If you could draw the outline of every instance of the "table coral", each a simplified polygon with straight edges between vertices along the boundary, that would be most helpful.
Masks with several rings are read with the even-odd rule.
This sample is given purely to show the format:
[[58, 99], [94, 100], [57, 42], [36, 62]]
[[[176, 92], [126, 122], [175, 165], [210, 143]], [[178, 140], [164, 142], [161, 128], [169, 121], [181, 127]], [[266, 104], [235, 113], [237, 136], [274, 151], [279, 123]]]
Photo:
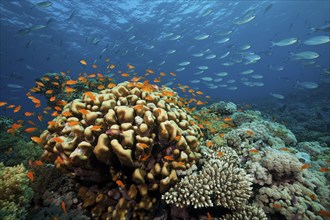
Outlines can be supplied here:
[[[155, 192], [163, 193], [178, 181], [177, 172], [186, 170], [195, 165], [196, 161], [200, 156], [199, 143], [202, 137], [201, 131], [194, 119], [185, 109], [184, 105], [175, 92], [165, 87], [159, 88], [148, 83], [140, 83], [124, 82], [111, 89], [104, 90], [99, 93], [85, 92], [81, 99], [75, 99], [64, 107], [62, 113], [57, 117], [53, 121], [41, 135], [44, 152], [42, 156], [44, 160], [53, 162], [55, 166], [82, 180], [94, 183], [108, 183], [108, 190], [102, 191], [120, 190], [113, 194], [102, 195], [100, 201], [116, 201], [110, 203], [106, 202], [108, 208], [93, 212], [95, 216], [118, 218], [130, 215], [136, 216], [142, 210], [150, 210], [156, 201], [154, 197]], [[93, 200], [92, 205], [97, 206], [97, 202]]]

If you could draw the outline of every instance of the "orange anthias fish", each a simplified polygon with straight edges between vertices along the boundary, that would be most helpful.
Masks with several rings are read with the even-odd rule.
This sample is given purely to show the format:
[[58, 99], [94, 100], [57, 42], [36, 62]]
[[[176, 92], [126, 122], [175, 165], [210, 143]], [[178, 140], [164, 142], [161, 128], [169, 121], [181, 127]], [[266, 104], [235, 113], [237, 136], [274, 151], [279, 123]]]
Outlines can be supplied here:
[[66, 111], [62, 113], [63, 116], [68, 117], [72, 116], [72, 113], [68, 112], [70, 111]]
[[27, 174], [27, 176], [30, 180], [32, 183], [34, 180], [34, 173], [31, 171], [30, 170]]
[[56, 124], [56, 122], [54, 121], [50, 121], [46, 123], [49, 125], [55, 126]]
[[88, 110], [84, 109], [79, 109], [78, 111], [84, 115], [88, 114], [90, 112]]
[[325, 210], [321, 210], [317, 213], [320, 215], [327, 218], [330, 218], [330, 212]]
[[53, 90], [49, 89], [51, 90], [48, 90], [44, 93], [48, 94], [52, 94], [53, 92]]
[[212, 218], [209, 212], [207, 212], [207, 220], [211, 220]]
[[322, 167], [318, 170], [321, 172], [329, 172], [330, 170], [330, 169], [326, 167]]
[[34, 127], [29, 127], [31, 128], [26, 128], [24, 131], [28, 133], [30, 133], [38, 129]]
[[67, 211], [66, 206], [64, 201], [62, 201], [61, 204], [61, 206], [65, 214], [67, 213]]
[[66, 86], [68, 87], [65, 87], [65, 92], [73, 92], [77, 90], [70, 87]]
[[33, 136], [35, 137], [31, 137], [32, 141], [36, 142], [37, 143], [41, 143], [42, 141], [43, 140], [39, 137]]
[[119, 187], [124, 188], [125, 188], [125, 187], [124, 183], [120, 180], [116, 180], [116, 183]]
[[136, 67], [130, 64], [127, 64], [127, 67], [130, 69], [134, 69]]
[[250, 130], [246, 130], [246, 133], [251, 136], [252, 135], [254, 135], [254, 132]]
[[0, 102], [0, 107], [6, 105], [8, 103], [6, 102]]
[[18, 128], [22, 127], [22, 124], [17, 123], [13, 123], [12, 126], [13, 129], [18, 129]]
[[53, 140], [58, 143], [60, 143], [64, 142], [63, 139], [62, 139], [59, 137], [54, 137]]
[[164, 159], [169, 161], [173, 161], [175, 159], [171, 156], [167, 155], [163, 157]]
[[225, 123], [226, 122], [229, 122], [233, 119], [229, 118], [224, 118]]
[[[85, 95], [90, 98], [90, 99], [94, 101], [95, 99], [96, 101], [96, 98], [92, 92], [85, 92]], [[103, 86], [103, 88], [104, 88], [104, 87]]]
[[108, 87], [109, 89], [115, 87], [117, 85], [114, 83], [110, 83], [107, 85], [107, 89]]
[[307, 169], [311, 167], [311, 164], [305, 164], [301, 166], [300, 169], [302, 170]]
[[24, 115], [28, 117], [31, 116], [35, 115], [34, 114], [33, 112], [25, 112]]
[[42, 166], [43, 164], [43, 162], [39, 160], [35, 161], [34, 164], [38, 166]]
[[99, 131], [100, 130], [102, 126], [98, 125], [95, 125], [91, 127], [91, 130], [94, 131]]
[[213, 142], [211, 141], [207, 141], [206, 144], [207, 147], [209, 147], [213, 146]]
[[260, 152], [256, 149], [252, 149], [248, 151], [253, 154], [258, 154]]
[[78, 82], [75, 80], [69, 80], [65, 82], [67, 83], [65, 84], [70, 85], [74, 85]]
[[63, 109], [61, 107], [57, 106], [55, 106], [54, 109], [58, 111], [61, 111]]
[[81, 64], [86, 65], [87, 65], [87, 62], [83, 59], [81, 59], [80, 62]]
[[139, 148], [140, 147], [144, 149], [149, 147], [147, 144], [143, 143], [138, 143], [136, 144]]
[[80, 122], [78, 121], [71, 121], [66, 123], [70, 126], [74, 126], [80, 124]]
[[16, 112], [20, 111], [21, 107], [20, 105], [16, 107], [15, 107], [13, 111], [14, 113], [18, 113]]

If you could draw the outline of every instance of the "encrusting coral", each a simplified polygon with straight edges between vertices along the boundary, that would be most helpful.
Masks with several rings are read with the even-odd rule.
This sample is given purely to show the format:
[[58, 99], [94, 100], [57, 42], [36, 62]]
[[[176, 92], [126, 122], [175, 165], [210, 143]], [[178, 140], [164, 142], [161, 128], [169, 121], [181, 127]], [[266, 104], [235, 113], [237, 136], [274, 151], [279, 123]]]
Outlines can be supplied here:
[[[55, 166], [82, 180], [94, 183], [102, 182], [108, 183], [106, 192], [113, 190], [113, 193], [108, 193], [98, 195], [90, 201], [92, 205], [98, 207], [97, 212], [94, 208], [94, 216], [121, 218], [129, 216], [130, 210], [134, 210], [132, 216], [137, 215], [137, 210], [150, 210], [156, 201], [153, 197], [155, 191], [162, 193], [166, 191], [178, 181], [177, 172], [186, 170], [193, 166], [200, 156], [199, 142], [202, 137], [201, 130], [191, 115], [185, 110], [185, 106], [173, 90], [165, 87], [160, 88], [152, 85], [147, 82], [143, 83], [124, 82], [111, 89], [104, 90], [99, 93], [85, 92], [82, 99], [75, 99], [64, 107], [62, 113], [51, 122], [46, 130], [40, 136], [44, 151], [43, 160], [54, 162]], [[88, 199], [85, 195], [81, 194], [84, 199]]]
[[30, 201], [33, 196], [33, 190], [29, 186], [29, 181], [26, 175], [26, 171], [23, 165], [18, 165], [14, 167], [6, 167], [0, 162], [0, 219], [6, 220], [19, 219], [24, 219], [27, 214], [27, 210], [30, 204]]

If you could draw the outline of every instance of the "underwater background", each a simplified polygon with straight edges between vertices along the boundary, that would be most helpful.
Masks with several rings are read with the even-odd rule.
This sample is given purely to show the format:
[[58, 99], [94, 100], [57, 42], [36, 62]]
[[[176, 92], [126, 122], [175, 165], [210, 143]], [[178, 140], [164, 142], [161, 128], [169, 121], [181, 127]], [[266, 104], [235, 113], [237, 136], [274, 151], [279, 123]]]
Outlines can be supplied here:
[[329, 165], [330, 161], [330, 1], [158, 1], [144, 0], [67, 1], [1, 0], [1, 6], [0, 46], [0, 219], [291, 219], [330, 219]]

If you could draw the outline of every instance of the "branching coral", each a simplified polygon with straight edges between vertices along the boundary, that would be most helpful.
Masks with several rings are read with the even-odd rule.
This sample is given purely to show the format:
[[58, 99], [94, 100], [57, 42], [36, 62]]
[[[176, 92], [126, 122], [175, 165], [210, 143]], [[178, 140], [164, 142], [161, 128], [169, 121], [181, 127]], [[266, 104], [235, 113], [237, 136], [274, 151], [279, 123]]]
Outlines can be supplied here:
[[232, 214], [228, 214], [224, 217], [220, 219], [229, 220], [266, 220], [268, 219], [264, 211], [260, 208], [256, 206], [250, 205], [246, 205], [241, 207]]
[[15, 219], [24, 219], [27, 214], [27, 209], [29, 206], [30, 201], [33, 195], [33, 191], [29, 186], [29, 181], [27, 177], [26, 178], [26, 173], [25, 169], [23, 165], [18, 165], [14, 167], [6, 167], [0, 162], [0, 219], [8, 220]]
[[33, 161], [39, 159], [42, 153], [42, 149], [39, 146], [32, 142], [26, 142], [22, 140], [20, 140], [13, 145], [12, 146], [12, 151], [8, 154], [8, 159], [5, 163], [6, 166], [13, 166], [19, 164], [17, 163], [22, 163], [26, 167], [28, 166], [28, 162], [29, 160]]
[[228, 163], [221, 160], [212, 159], [207, 161], [202, 170], [197, 175], [196, 173], [185, 177], [177, 184], [162, 196], [166, 203], [170, 204], [174, 203], [177, 207], [192, 206], [195, 208], [219, 206], [236, 210], [241, 206], [245, 205], [252, 192], [251, 183], [252, 180], [250, 176], [246, 174], [244, 170], [235, 166], [233, 163]]

